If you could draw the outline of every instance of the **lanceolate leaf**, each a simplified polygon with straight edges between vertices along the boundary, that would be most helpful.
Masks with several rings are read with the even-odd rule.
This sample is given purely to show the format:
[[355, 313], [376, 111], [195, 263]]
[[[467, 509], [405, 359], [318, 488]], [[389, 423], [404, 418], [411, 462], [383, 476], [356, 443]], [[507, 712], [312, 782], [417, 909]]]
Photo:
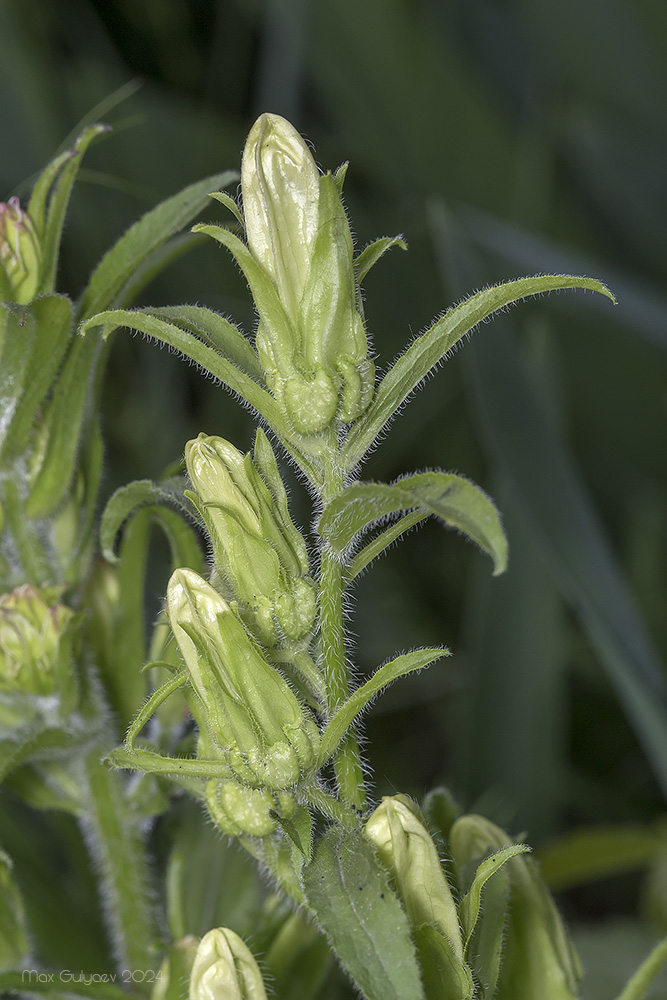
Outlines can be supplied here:
[[482, 892], [487, 881], [498, 872], [507, 861], [518, 854], [529, 852], [530, 848], [526, 845], [511, 845], [489, 856], [478, 866], [470, 889], [461, 902], [459, 912], [465, 938], [464, 953], [467, 952], [468, 946], [479, 917], [481, 906]]
[[159, 204], [131, 226], [106, 254], [95, 269], [83, 294], [78, 313], [79, 322], [116, 303], [116, 299], [137, 268], [148, 255], [191, 222], [208, 203], [209, 191], [229, 185], [239, 178], [235, 171], [226, 171], [206, 178], [187, 187], [177, 194]]
[[282, 411], [272, 396], [256, 381], [225, 358], [221, 354], [178, 326], [160, 319], [151, 313], [140, 310], [113, 310], [97, 314], [84, 322], [79, 329], [85, 335], [92, 327], [104, 327], [105, 339], [117, 328], [124, 326], [142, 333], [170, 346], [193, 360], [247, 402], [262, 417], [271, 425], [284, 446], [311, 481], [317, 482], [319, 478], [318, 471], [310, 460], [303, 455]]
[[90, 343], [74, 338], [67, 353], [67, 357], [46, 411], [46, 422], [49, 432], [44, 457], [38, 473], [31, 487], [27, 508], [29, 515], [33, 517], [43, 516], [54, 510], [67, 493], [74, 471], [80, 439], [81, 426], [84, 420], [86, 401], [92, 388], [97, 365], [102, 352], [99, 344]]
[[[117, 562], [118, 558], [114, 550], [116, 537], [125, 520], [136, 511], [147, 506], [154, 507], [165, 505], [179, 508], [188, 519], [192, 519], [192, 509], [184, 502], [183, 483], [175, 478], [164, 483], [156, 483], [150, 480], [135, 481], [115, 491], [105, 507], [100, 528], [100, 543], [104, 557], [111, 562]], [[179, 543], [170, 539], [172, 546]]]
[[324, 731], [318, 757], [318, 769], [332, 757], [346, 733], [357, 717], [380, 691], [398, 678], [422, 669], [438, 659], [450, 655], [448, 650], [443, 647], [416, 650], [399, 656], [380, 667], [366, 683], [360, 686], [338, 710], [327, 725]]
[[[85, 128], [77, 140], [74, 149], [69, 157], [64, 158], [62, 167], [54, 175], [55, 179], [49, 195], [45, 226], [42, 237], [42, 255], [44, 271], [40, 283], [43, 291], [50, 292], [54, 290], [62, 232], [73, 185], [80, 167], [83, 155], [95, 138], [109, 130], [109, 126], [102, 124], [94, 124]], [[39, 205], [44, 195], [40, 186], [39, 194], [29, 204]]]
[[347, 468], [352, 469], [358, 464], [375, 441], [380, 432], [429, 372], [438, 366], [452, 347], [476, 326], [497, 311], [526, 297], [554, 290], [580, 288], [597, 291], [615, 301], [611, 292], [599, 281], [583, 277], [549, 275], [522, 278], [482, 290], [449, 310], [424, 333], [417, 337], [410, 347], [391, 367], [378, 386], [374, 400], [368, 410], [352, 427], [343, 452]]
[[344, 831], [333, 826], [315, 845], [312, 862], [302, 868], [302, 885], [307, 904], [325, 933], [341, 964], [368, 1000], [425, 1000], [407, 918], [370, 844], [360, 831]]
[[[507, 560], [507, 544], [498, 513], [492, 501], [474, 484], [459, 475], [432, 471], [408, 476], [392, 484], [374, 483], [356, 483], [346, 488], [325, 507], [318, 526], [319, 533], [337, 553], [345, 552], [360, 534], [383, 517], [407, 510], [416, 510], [425, 515], [433, 515], [467, 535], [493, 558], [495, 575], [505, 571]], [[393, 536], [388, 536], [387, 545], [393, 541]]]
[[[47, 394], [65, 353], [72, 327], [72, 311], [70, 301], [63, 296], [47, 295], [36, 298], [29, 306], [20, 308], [20, 315], [5, 307], [3, 311], [8, 327], [5, 334], [6, 349], [16, 348], [16, 340], [23, 341], [30, 348], [25, 369], [25, 381], [22, 395], [13, 420], [8, 425], [3, 421], [3, 428], [6, 432], [5, 444], [14, 454], [20, 454], [26, 446], [36, 413]], [[11, 373], [3, 355], [3, 382]], [[34, 326], [34, 332], [29, 337], [28, 330]]]
[[210, 309], [198, 306], [183, 305], [149, 310], [153, 315], [179, 325], [200, 338], [214, 348], [243, 371], [257, 379], [263, 379], [263, 371], [256, 353], [249, 341], [237, 327], [224, 317]]

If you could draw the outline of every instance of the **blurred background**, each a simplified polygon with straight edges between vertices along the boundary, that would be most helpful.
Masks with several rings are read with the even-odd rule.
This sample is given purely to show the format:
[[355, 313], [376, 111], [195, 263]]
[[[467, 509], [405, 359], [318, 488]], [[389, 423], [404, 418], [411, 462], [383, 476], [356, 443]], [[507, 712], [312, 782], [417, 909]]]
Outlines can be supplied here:
[[[20, 193], [84, 118], [105, 119], [115, 130], [87, 155], [68, 219], [59, 288], [75, 296], [100, 255], [139, 214], [192, 181], [239, 163], [245, 135], [261, 111], [282, 113], [311, 140], [323, 170], [350, 161], [344, 196], [360, 249], [376, 236], [403, 233], [410, 253], [393, 250], [366, 280], [366, 313], [379, 367], [386, 366], [444, 307], [490, 282], [537, 272], [585, 273], [611, 285], [619, 305], [581, 291], [530, 301], [477, 332], [419, 392], [371, 458], [363, 475], [384, 480], [431, 466], [464, 473], [493, 495], [503, 512], [512, 552], [507, 575], [492, 580], [489, 562], [461, 539], [431, 523], [407, 538], [364, 577], [354, 593], [354, 659], [360, 678], [399, 649], [445, 641], [455, 657], [388, 691], [368, 718], [368, 760], [375, 773], [375, 795], [403, 790], [419, 797], [436, 784], [447, 784], [465, 809], [481, 811], [543, 850], [566, 911], [581, 921], [603, 921], [608, 937], [639, 905], [667, 931], [667, 835], [659, 825], [667, 792], [667, 294], [667, 7], [663, 0], [202, 0], [0, 0], [0, 186], [3, 198]], [[112, 350], [105, 391], [106, 495], [132, 478], [158, 477], [199, 430], [223, 435], [244, 449], [251, 445], [253, 421], [226, 393], [168, 352], [120, 332]], [[203, 302], [252, 330], [254, 321], [247, 288], [226, 252], [205, 240], [143, 293], [144, 304]], [[636, 850], [611, 849], [595, 880], [582, 889], [550, 845], [593, 825], [625, 830]], [[150, 615], [158, 610], [167, 572], [157, 545]], [[301, 483], [291, 478], [295, 514], [305, 528], [311, 516]], [[582, 930], [582, 948], [593, 955], [599, 939]], [[627, 933], [613, 953], [634, 947]]]

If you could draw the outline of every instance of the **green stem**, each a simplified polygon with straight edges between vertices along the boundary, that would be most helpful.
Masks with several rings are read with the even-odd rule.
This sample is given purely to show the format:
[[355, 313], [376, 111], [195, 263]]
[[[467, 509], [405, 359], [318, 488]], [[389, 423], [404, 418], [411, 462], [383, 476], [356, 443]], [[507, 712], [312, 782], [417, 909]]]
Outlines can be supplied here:
[[90, 851], [99, 868], [101, 879], [101, 892], [118, 968], [140, 972], [158, 971], [162, 948], [149, 881], [144, 845], [137, 820], [131, 813], [124, 796], [121, 777], [99, 761], [104, 751], [98, 744], [86, 756], [83, 762], [88, 810], [81, 822]]
[[[320, 615], [322, 666], [327, 687], [329, 712], [333, 713], [349, 696], [349, 671], [345, 652], [343, 602], [343, 569], [340, 563], [330, 551], [323, 549], [320, 570]], [[350, 732], [345, 737], [333, 758], [334, 771], [340, 794], [343, 801], [362, 811], [367, 806], [358, 743], [354, 734]]]
[[326, 818], [334, 821], [346, 828], [351, 828], [359, 825], [359, 817], [355, 811], [334, 797], [318, 784], [314, 783], [303, 789], [303, 798], [313, 807], [319, 810]]

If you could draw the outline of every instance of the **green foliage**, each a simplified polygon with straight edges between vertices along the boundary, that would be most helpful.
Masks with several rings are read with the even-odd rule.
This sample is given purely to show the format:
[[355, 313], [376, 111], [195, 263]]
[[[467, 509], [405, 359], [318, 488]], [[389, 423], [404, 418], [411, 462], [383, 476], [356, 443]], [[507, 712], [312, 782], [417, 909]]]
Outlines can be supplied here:
[[[334, 695], [320, 723], [335, 737], [334, 773], [342, 791], [359, 785], [352, 719], [375, 692], [394, 651], [447, 640], [457, 659], [389, 691], [367, 723], [377, 782], [416, 790], [446, 779], [461, 800], [540, 841], [582, 823], [596, 826], [544, 851], [545, 873], [562, 885], [606, 878], [592, 894], [601, 913], [626, 912], [624, 885], [609, 876], [645, 867], [645, 911], [664, 921], [661, 833], [650, 823], [665, 801], [664, 598], [665, 449], [656, 448], [665, 373], [663, 127], [665, 82], [658, 61], [665, 27], [659, 0], [570, 3], [555, 15], [547, 3], [408, 5], [399, 0], [319, 5], [219, 1], [197, 11], [182, 0], [164, 0], [158, 18], [146, 0], [136, 5], [9, 0], [0, 13], [5, 49], [0, 84], [12, 98], [3, 103], [3, 181], [7, 189], [43, 161], [73, 122], [131, 68], [150, 81], [127, 105], [143, 119], [140, 132], [127, 130], [111, 100], [87, 119], [116, 118], [116, 137], [88, 150], [83, 170], [72, 138], [35, 186], [27, 209], [49, 226], [48, 294], [3, 315], [3, 329], [27, 334], [3, 339], [2, 374], [17, 347], [32, 361], [12, 366], [23, 388], [2, 454], [4, 590], [25, 581], [70, 583], [66, 601], [92, 610], [83, 638], [113, 717], [92, 708], [86, 671], [82, 671], [85, 716], [73, 722], [63, 747], [49, 728], [11, 733], [4, 828], [13, 823], [12, 796], [20, 794], [36, 808], [89, 809], [85, 780], [76, 789], [64, 763], [100, 731], [98, 757], [118, 741], [144, 699], [179, 668], [164, 619], [146, 642], [170, 561], [206, 573], [194, 528], [181, 519], [158, 476], [203, 426], [240, 444], [250, 436], [247, 416], [195, 370], [201, 365], [246, 399], [318, 491], [325, 478], [319, 441], [307, 448], [283, 421], [250, 337], [251, 313], [244, 285], [226, 261], [174, 227], [159, 246], [145, 230], [147, 257], [124, 269], [132, 239], [107, 254], [90, 295], [89, 267], [139, 213], [180, 186], [237, 161], [251, 105], [279, 109], [315, 140], [322, 163], [353, 162], [333, 174], [360, 235], [352, 266], [369, 293], [355, 302], [374, 337], [371, 354], [381, 373], [374, 401], [346, 435], [343, 468], [367, 457], [366, 483], [344, 483], [340, 490], [391, 491], [403, 469], [445, 463], [470, 475], [497, 499], [512, 552], [509, 574], [495, 581], [467, 547], [424, 524], [432, 509], [396, 505], [388, 525], [359, 516], [353, 539], [322, 566], [326, 580], [356, 591], [355, 681], [347, 685], [309, 652], [281, 639], [270, 657], [312, 711], [323, 705], [322, 674]], [[411, 327], [475, 287], [490, 293], [503, 274], [536, 272], [604, 275], [620, 299], [613, 314], [598, 297], [537, 299], [482, 331], [393, 423], [390, 402], [404, 401], [442, 358], [426, 331], [420, 365], [390, 368]], [[199, 763], [181, 695], [173, 693], [137, 716], [147, 731], [116, 762], [161, 773], [117, 779], [143, 818], [166, 809], [173, 778], [201, 799], [205, 782], [182, 771]], [[627, 920], [617, 938], [600, 923], [601, 960], [591, 948], [584, 997], [615, 996], [653, 942]], [[507, 928], [511, 861], [487, 880], [474, 942], [483, 997], [493, 995]], [[191, 369], [133, 339], [117, 337], [110, 360], [93, 332], [75, 342], [65, 293], [93, 311], [124, 309], [124, 322], [195, 360]], [[192, 933], [224, 925], [262, 940], [260, 951], [281, 965], [279, 935], [290, 941], [288, 922], [240, 918], [221, 904]], [[136, 506], [121, 492], [107, 514], [108, 550], [121, 558], [117, 569], [91, 559], [95, 513], [119, 483], [150, 476]], [[443, 953], [430, 930], [415, 933], [427, 996], [440, 991]], [[340, 977], [305, 977], [291, 981], [304, 1000], [336, 1000], [353, 995]], [[247, 845], [275, 876], [303, 863], [256, 842]], [[450, 797], [433, 796], [424, 807], [446, 839], [456, 811]], [[31, 453], [32, 509], [5, 476]], [[328, 946], [313, 924], [293, 930], [320, 969]], [[375, 232], [405, 227], [411, 254], [378, 259], [402, 237], [367, 243]], [[237, 896], [235, 855], [224, 877], [210, 877], [210, 897]], [[320, 789], [310, 788], [309, 807], [344, 824]], [[650, 957], [626, 996], [640, 997], [661, 956]], [[54, 928], [33, 934], [35, 957], [63, 938]], [[101, 490], [101, 439], [94, 420], [102, 396], [107, 447]], [[155, 522], [165, 528], [173, 553], [148, 543]], [[311, 516], [292, 483], [294, 521], [305, 525]], [[494, 525], [487, 550], [500, 566], [504, 537]], [[161, 281], [159, 270], [192, 246], [196, 251]], [[70, 204], [55, 296], [56, 246]], [[145, 307], [147, 301], [207, 302], [210, 306]], [[275, 976], [276, 996], [291, 996], [289, 975]], [[333, 649], [338, 611], [324, 615]], [[585, 893], [565, 899], [576, 920]], [[378, 430], [391, 433], [385, 446], [370, 454]], [[205, 856], [210, 864], [227, 852], [216, 842]], [[17, 878], [23, 889], [32, 884], [17, 857]]]

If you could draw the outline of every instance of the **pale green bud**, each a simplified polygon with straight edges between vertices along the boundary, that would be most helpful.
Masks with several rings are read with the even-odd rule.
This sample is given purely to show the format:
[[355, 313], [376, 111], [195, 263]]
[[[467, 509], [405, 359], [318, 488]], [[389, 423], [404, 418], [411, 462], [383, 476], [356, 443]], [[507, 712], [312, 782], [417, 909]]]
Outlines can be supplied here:
[[230, 767], [241, 782], [281, 790], [296, 784], [314, 765], [319, 742], [319, 731], [283, 677], [266, 661], [260, 648], [221, 596], [195, 572], [181, 568], [173, 574], [168, 586], [167, 601], [170, 623], [188, 670], [193, 688], [202, 704], [210, 735], [227, 756]]
[[336, 181], [330, 173], [321, 177], [308, 147], [290, 123], [276, 115], [265, 114], [253, 125], [244, 150], [242, 166], [242, 190], [248, 245], [256, 261], [272, 280], [279, 302], [262, 299], [256, 345], [269, 387], [286, 410], [296, 431], [311, 436], [324, 431], [335, 419], [350, 423], [367, 408], [374, 392], [374, 367], [368, 356], [368, 346], [363, 320], [357, 306], [357, 285], [353, 263], [353, 240]]
[[21, 208], [18, 198], [12, 196], [7, 203], [0, 203], [0, 268], [5, 279], [0, 283], [1, 298], [7, 295], [11, 296], [10, 301], [23, 305], [29, 303], [35, 296], [39, 289], [41, 257], [41, 249], [33, 223], [27, 214]]
[[248, 836], [262, 838], [275, 832], [277, 827], [276, 814], [291, 815], [296, 808], [296, 801], [287, 793], [273, 793], [265, 789], [252, 788], [232, 781], [223, 782], [211, 779], [206, 786], [206, 802], [208, 810], [215, 824], [228, 836], [237, 837]]
[[207, 932], [202, 939], [197, 950], [190, 977], [189, 1000], [266, 1000], [266, 994], [259, 968], [251, 952], [240, 937], [229, 929], [221, 928]]
[[366, 823], [366, 834], [375, 845], [381, 860], [393, 878], [413, 927], [417, 928], [425, 924], [433, 926], [449, 943], [456, 959], [463, 963], [463, 944], [456, 906], [433, 840], [420, 818], [414, 803], [405, 795], [385, 797]]
[[[268, 441], [261, 442], [262, 458], [271, 478], [271, 486], [263, 479], [250, 454], [244, 455], [223, 438], [202, 435], [188, 443], [185, 450], [188, 473], [197, 493], [212, 541], [217, 569], [232, 588], [245, 621], [266, 647], [275, 645], [278, 640], [277, 624], [290, 639], [302, 638], [312, 626], [316, 611], [316, 597], [313, 581], [307, 577], [308, 559], [304, 540], [289, 517], [284, 487], [278, 489], [275, 477], [280, 477]], [[267, 448], [273, 459], [273, 467], [268, 459]]]
[[20, 691], [36, 695], [51, 695], [57, 690], [63, 670], [67, 668], [71, 650], [69, 630], [74, 614], [72, 610], [58, 602], [63, 588], [47, 588], [40, 590], [30, 585], [24, 585], [0, 597], [0, 691]]
[[[504, 867], [510, 881], [509, 918], [505, 936], [504, 953], [494, 1000], [570, 1000], [575, 1000], [578, 994], [577, 985], [581, 972], [577, 956], [538, 866], [531, 858], [522, 855], [510, 859]], [[460, 869], [478, 863], [488, 855], [512, 844], [512, 840], [502, 829], [483, 817], [476, 815], [467, 815], [458, 819], [451, 828], [449, 846], [455, 862]], [[484, 916], [482, 912], [481, 922], [483, 930]]]
[[248, 246], [256, 259], [271, 276], [287, 314], [295, 325], [299, 314], [299, 306], [308, 275], [311, 255], [318, 228], [319, 172], [309, 148], [294, 127], [282, 117], [272, 114], [264, 114], [256, 121], [247, 138], [242, 160], [241, 183]]

